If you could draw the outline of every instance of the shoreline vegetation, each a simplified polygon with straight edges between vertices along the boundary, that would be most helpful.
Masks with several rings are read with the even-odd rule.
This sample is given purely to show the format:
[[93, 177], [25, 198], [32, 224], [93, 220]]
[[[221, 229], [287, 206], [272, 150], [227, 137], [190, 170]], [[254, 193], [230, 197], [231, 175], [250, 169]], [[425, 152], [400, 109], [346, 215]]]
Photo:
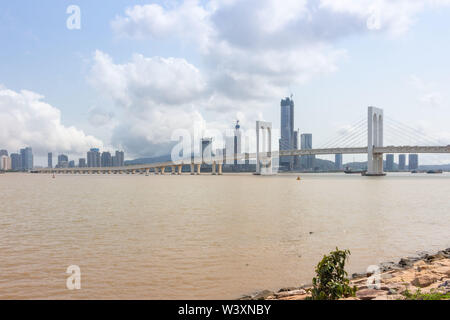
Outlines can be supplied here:
[[[351, 288], [355, 288], [356, 292], [350, 296], [338, 298], [341, 300], [450, 300], [450, 247], [434, 254], [430, 254], [424, 253], [417, 256], [404, 258], [400, 259], [398, 263], [390, 262], [385, 262], [378, 265], [379, 269], [377, 273], [373, 272], [355, 273], [350, 277], [346, 277], [344, 285], [348, 285]], [[312, 295], [317, 289], [317, 285], [310, 284], [296, 287], [291, 287], [283, 288], [275, 292], [267, 290], [260, 291], [250, 295], [243, 296], [238, 300], [307, 300], [312, 299]], [[329, 256], [325, 256], [316, 268], [316, 272], [321, 270], [318, 268], [330, 257], [340, 251], [338, 249]], [[329, 272], [336, 275], [336, 270], [343, 271], [344, 264], [337, 266], [333, 266], [334, 270]], [[342, 266], [342, 270], [338, 269]]]

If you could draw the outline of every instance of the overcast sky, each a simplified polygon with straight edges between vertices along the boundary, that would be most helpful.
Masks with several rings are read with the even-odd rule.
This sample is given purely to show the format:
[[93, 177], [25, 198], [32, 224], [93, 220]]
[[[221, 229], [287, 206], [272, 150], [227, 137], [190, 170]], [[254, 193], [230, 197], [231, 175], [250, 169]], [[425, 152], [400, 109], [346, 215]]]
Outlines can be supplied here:
[[[369, 105], [381, 107], [388, 116], [413, 127], [429, 136], [450, 144], [450, 98], [449, 94], [450, 78], [450, 0], [299, 0], [127, 1], [123, 0], [105, 1], [22, 0], [0, 2], [0, 147], [14, 152], [25, 146], [32, 146], [38, 163], [44, 165], [47, 151], [68, 153], [73, 158], [84, 155], [91, 146], [109, 150], [124, 149], [128, 158], [170, 154], [171, 136], [174, 130], [202, 123], [205, 128], [229, 129], [238, 118], [243, 128], [253, 130], [257, 119], [271, 121], [279, 128], [280, 100], [292, 93], [295, 101], [295, 126], [302, 132], [313, 133], [313, 146], [320, 146], [347, 126], [365, 117]], [[78, 5], [81, 10], [81, 29], [67, 29], [68, 5]], [[423, 156], [421, 163], [450, 162], [448, 156]]]

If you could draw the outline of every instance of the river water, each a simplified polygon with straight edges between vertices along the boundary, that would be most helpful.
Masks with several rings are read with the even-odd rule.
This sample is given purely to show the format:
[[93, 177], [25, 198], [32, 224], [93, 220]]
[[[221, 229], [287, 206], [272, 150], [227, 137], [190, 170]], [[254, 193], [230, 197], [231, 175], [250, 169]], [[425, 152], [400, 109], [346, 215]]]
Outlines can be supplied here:
[[[309, 283], [314, 274], [314, 267], [322, 256], [336, 247], [351, 250], [348, 273], [364, 271], [369, 265], [397, 259], [423, 251], [435, 251], [450, 247], [450, 175], [392, 174], [386, 177], [374, 178], [340, 174], [302, 174], [302, 181], [296, 181], [297, 174], [265, 177], [242, 174], [215, 176], [206, 174], [198, 176], [92, 175], [58, 175], [53, 180], [51, 175], [3, 174], [0, 178], [0, 299], [231, 299], [262, 289], [275, 289]], [[81, 290], [66, 289], [66, 268], [71, 265], [79, 265], [81, 272]]]

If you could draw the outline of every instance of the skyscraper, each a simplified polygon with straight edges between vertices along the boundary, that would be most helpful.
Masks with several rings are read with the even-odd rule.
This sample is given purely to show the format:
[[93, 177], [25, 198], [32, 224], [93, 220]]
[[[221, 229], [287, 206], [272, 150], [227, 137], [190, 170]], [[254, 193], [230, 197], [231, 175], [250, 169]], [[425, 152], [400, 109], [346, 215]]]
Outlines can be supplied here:
[[55, 167], [60, 168], [68, 168], [69, 164], [68, 156], [63, 154], [59, 154], [61, 155], [58, 155], [58, 159], [57, 166]]
[[90, 151], [87, 152], [87, 166], [90, 167], [100, 167], [101, 165], [100, 152], [98, 148], [91, 148]]
[[[302, 169], [311, 170], [314, 168], [315, 155], [306, 155], [301, 157], [301, 165]], [[312, 134], [302, 134], [301, 137], [301, 149], [303, 150], [307, 150], [312, 149]]]
[[386, 157], [386, 166], [385, 170], [389, 172], [395, 171], [394, 170], [394, 155], [392, 154], [387, 154]]
[[33, 167], [33, 157], [32, 148], [30, 147], [26, 147], [25, 149], [21, 149], [20, 151], [22, 164], [22, 170], [31, 170]]
[[115, 157], [117, 166], [121, 166], [120, 167], [124, 166], [124, 152], [122, 151], [115, 151]]
[[76, 161], [72, 160], [68, 162], [68, 167], [71, 168], [75, 168], [75, 162]]
[[101, 155], [101, 166], [104, 167], [111, 167], [113, 165], [112, 161], [112, 157], [110, 153], [111, 152], [103, 152]]
[[406, 155], [404, 154], [400, 154], [399, 157], [399, 165], [398, 167], [399, 171], [405, 171], [406, 169]]
[[21, 170], [22, 170], [22, 162], [21, 155], [16, 153], [12, 153], [14, 154], [11, 154], [11, 166], [12, 170], [16, 171]]
[[0, 170], [7, 171], [7, 170], [11, 170], [11, 159], [10, 157], [6, 155], [2, 155], [1, 157], [0, 155]]
[[202, 138], [201, 141], [201, 154], [202, 160], [203, 162], [208, 161], [211, 159], [212, 153], [212, 138]]
[[419, 163], [418, 154], [410, 154], [409, 157], [409, 162], [408, 166], [409, 170], [417, 170], [419, 167]]
[[49, 152], [48, 155], [48, 168], [53, 168], [52, 160], [52, 156], [53, 157], [51, 152]]
[[8, 156], [8, 151], [3, 149], [4, 150], [0, 150], [0, 157], [4, 156]]
[[86, 167], [86, 159], [84, 158], [79, 158], [78, 168], [79, 166], [79, 168], [83, 168]]
[[338, 170], [342, 170], [343, 166], [343, 155], [341, 154], [335, 154], [335, 169]]
[[[282, 100], [280, 104], [281, 108], [281, 118], [280, 116], [281, 124], [280, 122], [281, 137], [279, 141], [279, 150], [290, 150], [294, 149], [294, 102], [292, 98], [287, 97], [286, 99]], [[287, 168], [288, 170], [292, 170], [293, 166], [294, 160], [292, 156], [285, 156], [280, 158], [280, 166]]]

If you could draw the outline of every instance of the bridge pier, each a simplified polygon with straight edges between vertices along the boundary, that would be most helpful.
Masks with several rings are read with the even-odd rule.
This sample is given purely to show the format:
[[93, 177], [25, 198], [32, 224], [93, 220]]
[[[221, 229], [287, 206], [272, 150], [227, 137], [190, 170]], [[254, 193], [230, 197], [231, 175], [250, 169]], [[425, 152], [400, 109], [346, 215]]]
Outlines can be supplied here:
[[194, 164], [190, 164], [190, 174], [193, 175], [195, 174], [195, 165]]
[[197, 164], [197, 170], [196, 174], [199, 175], [200, 175], [201, 171], [201, 164]]
[[160, 169], [161, 175], [164, 175], [165, 174], [165, 170], [166, 168], [165, 167], [161, 167]]
[[[256, 175], [272, 175], [272, 147], [271, 143], [272, 133], [272, 123], [260, 121], [256, 121], [256, 144], [257, 142], [256, 151]], [[262, 149], [264, 149], [260, 151], [260, 144]], [[263, 150], [267, 148], [269, 150]], [[261, 152], [264, 156], [262, 157]]]
[[223, 165], [224, 164], [220, 163], [218, 165], [218, 175], [223, 175]]
[[375, 148], [383, 147], [383, 125], [384, 119], [383, 110], [378, 108], [373, 107], [369, 107], [368, 110], [368, 169], [366, 175], [369, 176], [384, 176], [385, 174], [383, 171], [383, 154], [374, 152]]
[[215, 160], [212, 164], [212, 175], [216, 175], [216, 163]]
[[183, 166], [182, 165], [178, 165], [178, 175], [181, 175], [182, 173], [182, 168]]

